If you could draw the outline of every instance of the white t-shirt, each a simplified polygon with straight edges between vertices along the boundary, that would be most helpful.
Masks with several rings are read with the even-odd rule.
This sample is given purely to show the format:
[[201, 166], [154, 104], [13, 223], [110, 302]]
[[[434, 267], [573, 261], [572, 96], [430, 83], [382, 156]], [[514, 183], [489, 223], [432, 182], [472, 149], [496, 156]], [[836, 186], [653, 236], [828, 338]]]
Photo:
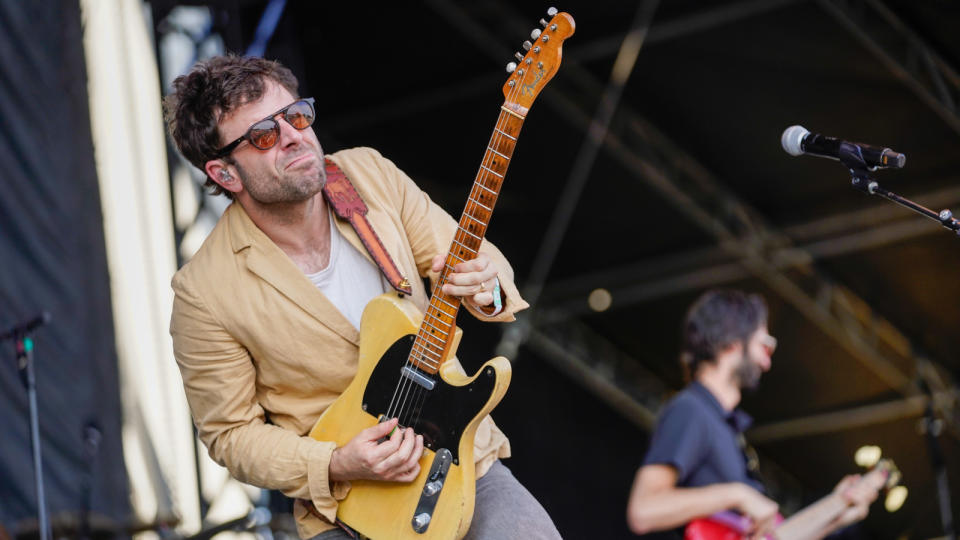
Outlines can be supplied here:
[[328, 265], [320, 271], [307, 276], [355, 327], [359, 329], [362, 311], [370, 300], [392, 288], [383, 276], [379, 268], [366, 258], [349, 242], [345, 241], [333, 221], [333, 210], [328, 208], [330, 216], [330, 255]]

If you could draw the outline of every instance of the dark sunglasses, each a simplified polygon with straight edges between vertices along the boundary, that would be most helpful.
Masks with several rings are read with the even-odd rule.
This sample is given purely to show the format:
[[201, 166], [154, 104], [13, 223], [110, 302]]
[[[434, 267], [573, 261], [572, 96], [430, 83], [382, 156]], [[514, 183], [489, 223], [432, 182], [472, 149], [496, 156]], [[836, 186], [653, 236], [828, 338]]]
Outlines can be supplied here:
[[220, 158], [230, 154], [242, 141], [247, 140], [255, 147], [261, 150], [267, 150], [276, 145], [280, 135], [280, 126], [275, 116], [282, 115], [286, 122], [298, 130], [302, 130], [312, 125], [315, 119], [314, 98], [304, 98], [295, 102], [265, 118], [253, 124], [244, 135], [216, 151], [215, 158]]

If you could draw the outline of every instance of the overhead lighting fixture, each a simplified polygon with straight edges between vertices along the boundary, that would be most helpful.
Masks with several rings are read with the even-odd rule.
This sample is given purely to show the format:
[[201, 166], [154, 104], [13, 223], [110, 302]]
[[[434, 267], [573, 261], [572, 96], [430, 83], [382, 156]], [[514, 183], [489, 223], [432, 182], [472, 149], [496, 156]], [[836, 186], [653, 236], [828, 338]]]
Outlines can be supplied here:
[[597, 288], [590, 293], [588, 299], [588, 305], [593, 311], [602, 312], [606, 310], [611, 306], [612, 300], [612, 296], [609, 291], [603, 288]]

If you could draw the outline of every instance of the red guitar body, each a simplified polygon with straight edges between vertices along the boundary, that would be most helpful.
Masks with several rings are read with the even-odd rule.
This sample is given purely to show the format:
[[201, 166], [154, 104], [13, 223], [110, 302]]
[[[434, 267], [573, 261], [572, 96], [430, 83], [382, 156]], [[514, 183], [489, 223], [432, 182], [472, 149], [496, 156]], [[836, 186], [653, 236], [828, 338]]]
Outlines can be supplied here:
[[[751, 523], [748, 518], [734, 512], [727, 511], [718, 513], [706, 518], [694, 520], [685, 527], [684, 540], [742, 540], [748, 537]], [[778, 514], [775, 522], [779, 524], [783, 521], [783, 517]]]

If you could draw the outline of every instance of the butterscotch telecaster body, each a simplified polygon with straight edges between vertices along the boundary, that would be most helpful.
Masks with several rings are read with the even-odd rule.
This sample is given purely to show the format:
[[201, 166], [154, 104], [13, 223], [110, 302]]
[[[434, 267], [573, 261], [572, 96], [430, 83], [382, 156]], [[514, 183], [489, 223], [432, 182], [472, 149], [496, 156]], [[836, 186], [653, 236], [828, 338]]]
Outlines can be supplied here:
[[[353, 480], [349, 496], [339, 504], [338, 518], [368, 537], [375, 539], [451, 539], [464, 537], [472, 519], [475, 494], [475, 472], [473, 450], [474, 435], [479, 423], [502, 399], [510, 383], [511, 369], [506, 357], [497, 357], [485, 363], [474, 377], [467, 377], [458, 370], [456, 362], [444, 362], [432, 390], [417, 386], [422, 401], [415, 421], [407, 425], [424, 436], [425, 452], [420, 461], [421, 471], [416, 480], [409, 484]], [[389, 293], [376, 298], [365, 308], [361, 323], [358, 373], [343, 394], [326, 410], [310, 433], [314, 439], [335, 442], [342, 447], [360, 431], [376, 424], [381, 416], [386, 416], [408, 358], [413, 340], [423, 318], [412, 303]], [[461, 332], [457, 329], [450, 355], [455, 352]], [[438, 485], [426, 486], [433, 482], [441, 482], [436, 494], [427, 496]], [[425, 532], [416, 532], [418, 515]], [[419, 384], [411, 379], [408, 385]]]

